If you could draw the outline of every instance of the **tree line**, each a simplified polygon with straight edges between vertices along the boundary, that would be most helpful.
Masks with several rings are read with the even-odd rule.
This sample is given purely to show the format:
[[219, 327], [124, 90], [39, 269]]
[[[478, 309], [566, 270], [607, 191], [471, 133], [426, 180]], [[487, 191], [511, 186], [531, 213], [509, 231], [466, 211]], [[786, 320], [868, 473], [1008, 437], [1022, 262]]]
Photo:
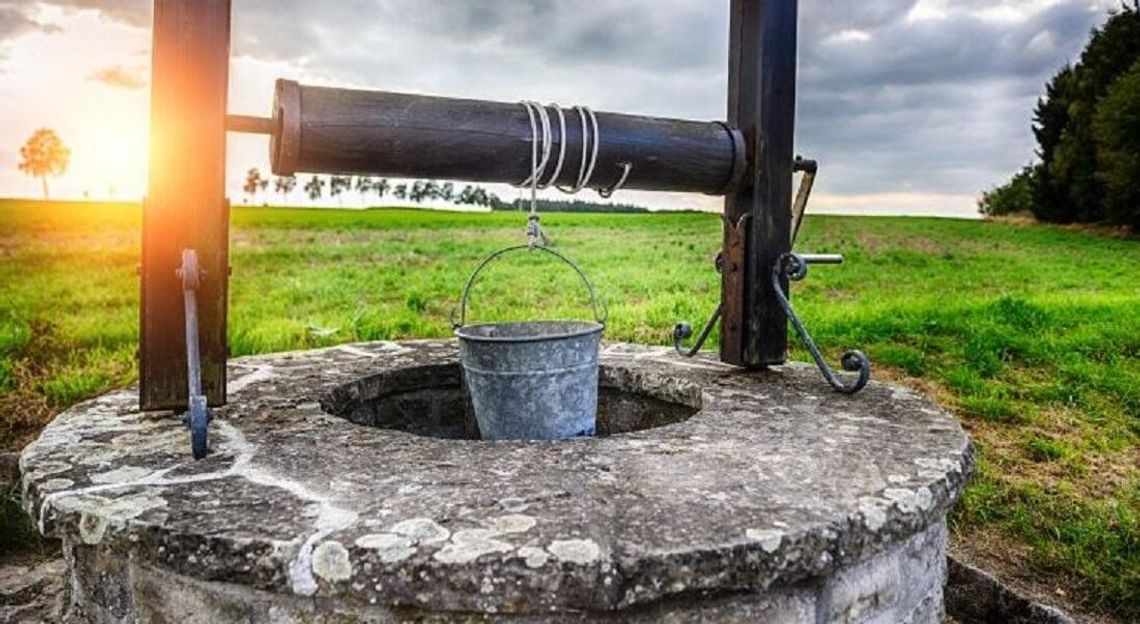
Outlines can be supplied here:
[[1111, 15], [1104, 26], [1094, 30], [1077, 63], [1062, 68], [1049, 82], [1036, 107], [1032, 127], [1037, 144], [1037, 160], [1023, 168], [1009, 182], [984, 193], [979, 202], [979, 209], [985, 215], [999, 215], [1030, 211], [1038, 220], [1059, 223], [1099, 223], [1126, 226], [1140, 233], [1140, 0], [1133, 0]]
[[[495, 209], [505, 205], [499, 197], [480, 186], [467, 185], [460, 189], [450, 182], [439, 183], [433, 180], [418, 180], [407, 182], [392, 182], [387, 179], [369, 176], [327, 176], [312, 175], [301, 185], [301, 189], [310, 200], [315, 202], [324, 197], [327, 188], [329, 197], [340, 199], [344, 193], [353, 190], [365, 197], [375, 194], [377, 200], [382, 200], [389, 195], [396, 199], [422, 203], [426, 201], [440, 201], [462, 205], [484, 207]], [[258, 168], [250, 168], [247, 173], [243, 186], [243, 192], [253, 200], [259, 193], [266, 192], [272, 182], [273, 192], [283, 198], [289, 198], [297, 188], [299, 182], [296, 176], [273, 176], [273, 180], [263, 177]]]
[[[482, 207], [497, 211], [529, 210], [529, 199], [518, 199], [508, 202], [481, 186], [468, 184], [459, 189], [451, 182], [439, 182], [432, 180], [417, 180], [406, 182], [393, 182], [385, 178], [366, 176], [327, 176], [311, 175], [301, 186], [304, 195], [314, 202], [323, 198], [327, 187], [328, 196], [340, 200], [345, 192], [353, 190], [366, 198], [373, 194], [378, 201], [390, 196], [396, 199], [422, 203], [426, 201], [440, 201], [465, 206]], [[267, 193], [271, 184], [275, 194], [286, 200], [296, 191], [299, 182], [296, 176], [274, 176], [270, 179], [263, 176], [259, 168], [249, 168], [243, 186], [243, 191], [253, 202], [260, 193]], [[609, 204], [579, 200], [564, 201], [539, 199], [539, 210], [547, 212], [634, 213], [648, 212], [647, 208], [629, 204]]]

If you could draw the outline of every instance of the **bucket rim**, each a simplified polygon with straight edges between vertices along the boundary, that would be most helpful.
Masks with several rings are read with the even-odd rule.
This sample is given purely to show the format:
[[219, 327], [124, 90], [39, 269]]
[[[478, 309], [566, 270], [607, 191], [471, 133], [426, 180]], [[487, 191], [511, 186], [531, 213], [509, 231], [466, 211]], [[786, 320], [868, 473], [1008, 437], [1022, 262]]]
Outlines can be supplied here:
[[[605, 324], [587, 320], [542, 320], [534, 321], [491, 322], [465, 325], [455, 329], [454, 334], [462, 341], [489, 343], [523, 343], [565, 339], [603, 333]], [[484, 327], [520, 326], [543, 323], [560, 323], [582, 325], [579, 330], [530, 336], [497, 336], [493, 337], [473, 335], [464, 331], [474, 328]]]

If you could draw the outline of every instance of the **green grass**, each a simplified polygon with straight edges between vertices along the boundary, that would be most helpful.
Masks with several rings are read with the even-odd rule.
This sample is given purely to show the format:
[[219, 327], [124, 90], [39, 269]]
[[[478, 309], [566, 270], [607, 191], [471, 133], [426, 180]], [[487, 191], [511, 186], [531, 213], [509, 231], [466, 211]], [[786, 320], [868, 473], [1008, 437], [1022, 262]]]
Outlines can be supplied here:
[[[960, 415], [982, 452], [978, 474], [952, 518], [958, 540], [996, 533], [1023, 555], [1018, 573], [1062, 585], [1081, 601], [1125, 619], [1140, 618], [1140, 245], [1137, 241], [1054, 227], [929, 219], [809, 217], [799, 247], [804, 251], [844, 253], [847, 265], [816, 268], [794, 291], [797, 308], [833, 362], [846, 348], [863, 348], [883, 373], [904, 377], [932, 392]], [[518, 214], [466, 214], [387, 210], [371, 212], [237, 209], [233, 213], [230, 339], [233, 356], [365, 340], [448, 336], [448, 319], [467, 273], [486, 252], [524, 240], [525, 219]], [[54, 411], [135, 378], [139, 209], [132, 205], [80, 205], [0, 202], [0, 444], [12, 449], [27, 441]], [[546, 215], [542, 221], [561, 249], [581, 263], [610, 304], [609, 339], [668, 345], [675, 321], [702, 322], [717, 303], [720, 282], [711, 265], [721, 238], [719, 218], [712, 215]], [[522, 316], [580, 316], [586, 314], [584, 291], [569, 270], [536, 255], [521, 254], [491, 266], [472, 294], [472, 317], [498, 320]]]

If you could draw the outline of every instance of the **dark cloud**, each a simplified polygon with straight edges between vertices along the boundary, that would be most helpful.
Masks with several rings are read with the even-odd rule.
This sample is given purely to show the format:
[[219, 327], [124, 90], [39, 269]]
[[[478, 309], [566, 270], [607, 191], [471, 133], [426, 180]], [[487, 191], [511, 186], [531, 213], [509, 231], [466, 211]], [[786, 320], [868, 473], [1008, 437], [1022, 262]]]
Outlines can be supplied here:
[[0, 61], [7, 56], [5, 45], [9, 40], [29, 32], [57, 33], [59, 28], [49, 24], [44, 24], [33, 19], [26, 14], [25, 8], [21, 3], [7, 2], [0, 0]]
[[[1032, 155], [1028, 121], [1036, 96], [1050, 75], [1079, 52], [1090, 28], [1104, 19], [1111, 0], [860, 0], [801, 0], [799, 149], [823, 161], [822, 190], [834, 193], [975, 193], [1024, 163]], [[320, 82], [510, 100], [529, 97], [637, 112], [709, 119], [724, 117], [729, 0], [339, 0], [316, 3], [305, 0], [243, 0], [234, 4], [234, 58], [281, 62]], [[47, 3], [77, 10], [90, 9], [127, 24], [146, 27], [151, 17], [149, 0], [51, 0]]]
[[127, 68], [119, 65], [100, 69], [90, 75], [87, 79], [113, 87], [131, 90], [141, 89], [147, 85], [146, 70], [142, 68]]
[[805, 78], [834, 83], [885, 85], [909, 85], [925, 83], [965, 82], [990, 78], [1015, 77], [1038, 77], [1063, 62], [1076, 46], [1081, 44], [1089, 28], [1099, 16], [1097, 12], [1075, 4], [1055, 5], [1015, 24], [985, 20], [972, 13], [957, 12], [944, 18], [912, 21], [898, 20], [873, 30], [862, 31], [868, 39], [848, 38], [829, 33], [804, 48]]
[[1047, 78], [1081, 49], [1088, 31], [1105, 13], [1080, 3], [1058, 4], [1015, 21], [984, 19], [966, 3], [938, 19], [896, 19], [845, 37], [842, 30], [824, 34], [803, 48], [800, 110], [801, 146], [826, 160], [825, 176], [835, 172], [829, 190], [840, 193], [902, 191], [973, 194], [1028, 161], [1032, 153], [1029, 120], [1033, 104]]

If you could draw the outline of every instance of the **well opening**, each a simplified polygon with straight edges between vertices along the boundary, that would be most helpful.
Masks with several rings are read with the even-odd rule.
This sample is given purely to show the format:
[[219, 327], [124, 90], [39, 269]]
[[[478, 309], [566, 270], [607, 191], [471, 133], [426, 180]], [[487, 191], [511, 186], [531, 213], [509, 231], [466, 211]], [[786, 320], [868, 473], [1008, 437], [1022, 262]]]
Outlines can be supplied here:
[[[426, 437], [461, 440], [479, 440], [480, 436], [462, 380], [461, 367], [456, 363], [401, 368], [363, 377], [335, 387], [321, 399], [322, 408], [328, 413], [358, 425], [405, 432]], [[703, 408], [702, 392], [698, 385], [687, 380], [652, 378], [631, 369], [602, 365], [599, 371], [597, 437], [605, 437], [667, 426], [688, 420]]]

